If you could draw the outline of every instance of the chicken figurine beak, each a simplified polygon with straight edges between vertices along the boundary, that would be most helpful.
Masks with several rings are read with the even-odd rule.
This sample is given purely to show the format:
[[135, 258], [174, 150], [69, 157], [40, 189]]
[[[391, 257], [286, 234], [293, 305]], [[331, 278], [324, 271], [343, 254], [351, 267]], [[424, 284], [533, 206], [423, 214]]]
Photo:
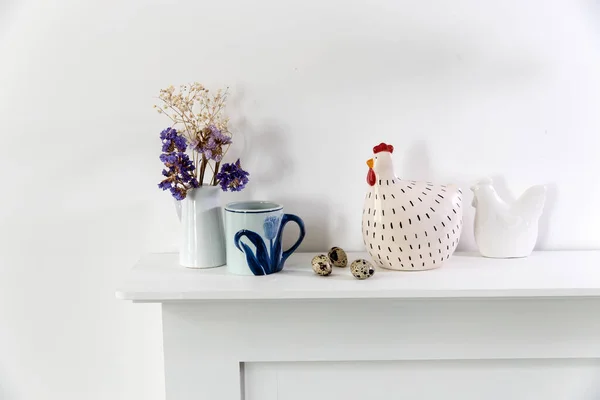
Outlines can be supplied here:
[[368, 160], [367, 163], [368, 167], [371, 169], [373, 168], [374, 162], [373, 158], [372, 158]]

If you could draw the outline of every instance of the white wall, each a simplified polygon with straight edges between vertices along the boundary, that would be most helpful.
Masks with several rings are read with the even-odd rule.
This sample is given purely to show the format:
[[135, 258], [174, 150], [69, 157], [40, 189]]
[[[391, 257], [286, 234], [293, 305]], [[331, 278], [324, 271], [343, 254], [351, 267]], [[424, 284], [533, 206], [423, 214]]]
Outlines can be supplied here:
[[[291, 1], [263, 0], [180, 1], [176, 4], [142, 0], [50, 1], [2, 0], [0, 7], [0, 327], [0, 399], [163, 399], [160, 310], [155, 305], [132, 305], [114, 300], [113, 289], [142, 252], [174, 250], [178, 226], [168, 195], [155, 189], [160, 173], [158, 133], [168, 122], [150, 108], [160, 87], [197, 80], [214, 88], [229, 83], [233, 93], [230, 110], [236, 132], [236, 149], [253, 175], [248, 190], [235, 198], [267, 198], [284, 202], [288, 211], [300, 214], [310, 226], [304, 249], [314, 250], [335, 244], [351, 249], [361, 249], [359, 219], [365, 185], [366, 165], [373, 145], [383, 140], [394, 144], [398, 175], [468, 185], [485, 174], [500, 178], [515, 195], [531, 184], [548, 183], [552, 187], [539, 247], [545, 248], [600, 248], [600, 187], [598, 183], [600, 132], [600, 2], [593, 0], [478, 1], [316, 0]], [[463, 249], [473, 248], [470, 212], [461, 244]]]

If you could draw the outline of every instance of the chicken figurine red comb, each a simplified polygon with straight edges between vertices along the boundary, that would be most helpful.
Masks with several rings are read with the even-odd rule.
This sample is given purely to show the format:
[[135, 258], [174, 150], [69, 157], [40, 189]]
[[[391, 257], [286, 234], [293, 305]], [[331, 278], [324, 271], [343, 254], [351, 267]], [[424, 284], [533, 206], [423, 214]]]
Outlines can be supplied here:
[[386, 151], [390, 153], [393, 153], [394, 147], [391, 145], [386, 144], [384, 143], [380, 143], [380, 144], [374, 147], [373, 149], [373, 153], [376, 154], [381, 152]]
[[367, 252], [377, 265], [384, 268], [396, 270], [425, 270], [439, 267], [452, 256], [458, 244], [462, 229], [462, 192], [456, 185], [438, 185], [428, 182], [399, 179], [395, 174], [392, 157], [393, 146], [385, 143], [381, 143], [373, 148], [374, 157], [367, 161], [369, 171], [367, 178], [369, 189], [365, 198], [362, 221], [362, 233]]

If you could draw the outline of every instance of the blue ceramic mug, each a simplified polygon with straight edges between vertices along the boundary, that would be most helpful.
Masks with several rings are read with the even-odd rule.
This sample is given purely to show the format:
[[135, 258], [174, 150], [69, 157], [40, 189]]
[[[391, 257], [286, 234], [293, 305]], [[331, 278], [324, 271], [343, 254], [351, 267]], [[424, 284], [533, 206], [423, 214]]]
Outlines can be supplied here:
[[[282, 205], [276, 203], [263, 201], [246, 201], [226, 204], [225, 213], [227, 266], [228, 272], [239, 275], [267, 275], [281, 271], [287, 258], [296, 250], [301, 243], [305, 235], [304, 223], [298, 216], [290, 214], [284, 214]], [[282, 251], [282, 235], [285, 225], [290, 221], [295, 222], [300, 227], [300, 234], [296, 243], [287, 250]]]

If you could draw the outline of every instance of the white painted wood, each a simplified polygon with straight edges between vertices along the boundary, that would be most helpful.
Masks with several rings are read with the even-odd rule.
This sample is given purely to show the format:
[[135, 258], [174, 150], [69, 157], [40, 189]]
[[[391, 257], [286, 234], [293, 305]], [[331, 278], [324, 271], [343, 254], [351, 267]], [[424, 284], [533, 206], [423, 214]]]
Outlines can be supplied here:
[[[178, 264], [177, 255], [169, 253], [147, 255], [140, 260], [116, 293], [118, 299], [150, 302], [204, 300], [296, 299], [437, 298], [574, 297], [600, 296], [600, 251], [554, 251], [550, 252], [534, 252], [529, 258], [504, 260], [488, 259], [470, 253], [457, 253], [442, 268], [415, 273], [405, 273], [380, 269], [372, 278], [366, 281], [359, 281], [352, 277], [348, 269], [335, 269], [334, 274], [328, 277], [317, 277], [311, 269], [310, 260], [315, 253], [294, 254], [287, 262], [283, 272], [269, 276], [249, 277], [228, 275], [225, 268], [219, 268], [201, 271], [185, 269]], [[365, 257], [365, 253], [349, 253], [349, 259]]]
[[390, 362], [366, 362], [248, 363], [245, 368], [246, 388], [246, 400], [305, 400], [358, 399], [378, 400], [401, 399], [435, 400], [444, 399], [477, 400], [596, 400], [600, 394], [600, 362], [596, 360], [578, 360], [549, 359], [543, 360], [412, 361]]
[[228, 343], [223, 341], [220, 336], [221, 327], [211, 323], [209, 318], [203, 321], [196, 321], [197, 316], [209, 317], [202, 312], [211, 310], [163, 305], [163, 322], [166, 400], [196, 400], [201, 399], [220, 400], [241, 399], [241, 385], [240, 362], [236, 360], [234, 352], [229, 351]]
[[[165, 335], [165, 364], [167, 400], [210, 399], [241, 399], [240, 382], [245, 380], [247, 400], [296, 400], [292, 376], [297, 370], [303, 374], [299, 379], [316, 379], [329, 362], [349, 362], [347, 381], [356, 381], [356, 372], [364, 367], [366, 376], [376, 376], [381, 364], [366, 361], [436, 361], [431, 364], [418, 364], [414, 384], [406, 393], [417, 393], [427, 366], [432, 365], [432, 377], [442, 376], [451, 364], [437, 364], [442, 360], [469, 360], [454, 388], [450, 384], [452, 377], [437, 391], [429, 391], [430, 396], [445, 394], [449, 398], [459, 398], [466, 386], [465, 380], [470, 370], [487, 369], [477, 390], [487, 387], [496, 394], [512, 394], [514, 389], [508, 381], [504, 391], [497, 385], [486, 386], [498, 365], [508, 370], [506, 377], [516, 374], [520, 369], [534, 377], [533, 383], [543, 381], [547, 390], [560, 373], [550, 369], [554, 364], [571, 374], [581, 366], [582, 378], [563, 388], [567, 392], [578, 396], [586, 383], [590, 388], [597, 383], [597, 360], [600, 356], [600, 298], [576, 298], [572, 299], [377, 299], [280, 300], [180, 302], [162, 304]], [[323, 392], [341, 399], [347, 392], [342, 374], [335, 377], [335, 382], [321, 387]], [[395, 380], [380, 380], [379, 394], [397, 388]], [[253, 363], [273, 363], [257, 377]], [[243, 362], [248, 376], [244, 380], [239, 372], [239, 364]], [[302, 367], [294, 366], [304, 362], [324, 362]], [[507, 360], [505, 364], [488, 364], [489, 360]], [[394, 364], [388, 375], [395, 367], [410, 368], [410, 364]], [[306, 394], [320, 388], [306, 385]], [[554, 397], [569, 400], [586, 397]], [[527, 364], [520, 360], [543, 360]], [[466, 393], [472, 398], [478, 391]]]
[[[542, 252], [521, 260], [494, 260], [466, 254], [457, 255], [444, 268], [418, 273], [408, 273], [380, 270], [368, 281], [355, 280], [347, 269], [336, 269], [332, 278], [313, 275], [310, 265], [311, 254], [299, 254], [291, 258], [285, 272], [265, 277], [250, 277], [227, 275], [224, 268], [199, 271], [178, 267], [176, 254], [151, 254], [140, 262], [117, 294], [123, 300], [162, 302], [164, 340], [166, 400], [279, 400], [348, 398], [381, 400], [401, 396], [426, 400], [439, 398], [528, 400], [532, 398], [550, 400], [595, 400], [599, 385], [600, 361], [600, 296], [600, 252]], [[349, 254], [352, 259], [362, 254]]]
[[[183, 343], [187, 338], [192, 343], [207, 343], [224, 357], [230, 351], [238, 362], [281, 361], [430, 360], [455, 359], [549, 358], [600, 358], [600, 299], [538, 299], [518, 300], [496, 299], [358, 300], [330, 300], [324, 303], [318, 300], [182, 303], [163, 303], [163, 317], [166, 331], [171, 322], [192, 333], [180, 334], [176, 343]], [[174, 313], [178, 316], [175, 320], [168, 316]]]

